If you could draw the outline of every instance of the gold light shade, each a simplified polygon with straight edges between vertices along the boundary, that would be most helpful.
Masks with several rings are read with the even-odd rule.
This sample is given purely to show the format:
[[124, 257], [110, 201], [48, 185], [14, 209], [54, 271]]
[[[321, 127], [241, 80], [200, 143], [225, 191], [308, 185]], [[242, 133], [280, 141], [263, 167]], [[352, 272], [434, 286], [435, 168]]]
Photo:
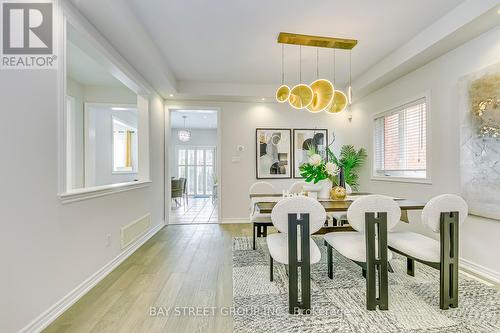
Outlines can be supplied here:
[[331, 102], [333, 98], [334, 94], [334, 89], [333, 85], [330, 81], [323, 79], [319, 79], [314, 81], [310, 86], [313, 92], [313, 98], [311, 104], [306, 108], [311, 112], [319, 112], [325, 109]]
[[311, 88], [307, 85], [303, 84], [298, 84], [291, 89], [289, 100], [289, 104], [294, 108], [298, 109], [302, 109], [307, 107], [311, 104], [313, 97], [313, 92]]
[[287, 101], [289, 99], [290, 95], [290, 89], [287, 85], [283, 85], [279, 87], [276, 92], [276, 99], [279, 103], [283, 103]]
[[341, 91], [337, 90], [335, 90], [334, 96], [332, 101], [331, 103], [325, 110], [330, 113], [337, 113], [345, 110], [345, 109], [347, 105], [347, 98], [345, 94]]

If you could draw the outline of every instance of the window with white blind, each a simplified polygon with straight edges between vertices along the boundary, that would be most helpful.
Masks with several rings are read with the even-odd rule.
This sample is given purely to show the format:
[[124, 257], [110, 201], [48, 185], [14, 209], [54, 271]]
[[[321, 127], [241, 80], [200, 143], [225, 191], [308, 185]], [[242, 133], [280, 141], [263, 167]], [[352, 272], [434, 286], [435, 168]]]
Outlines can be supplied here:
[[427, 159], [427, 146], [426, 133], [427, 116], [426, 97], [418, 100], [411, 102], [376, 116], [374, 122], [374, 151], [373, 176], [377, 178], [407, 179], [428, 180]]

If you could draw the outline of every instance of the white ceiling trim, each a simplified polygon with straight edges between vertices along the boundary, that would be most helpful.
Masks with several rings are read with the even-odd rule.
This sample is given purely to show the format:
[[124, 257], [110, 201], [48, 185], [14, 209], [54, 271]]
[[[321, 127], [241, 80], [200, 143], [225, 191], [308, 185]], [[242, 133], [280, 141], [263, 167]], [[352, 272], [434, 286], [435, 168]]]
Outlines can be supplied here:
[[164, 97], [176, 92], [176, 78], [149, 35], [145, 30], [130, 7], [127, 1], [121, 0], [109, 0], [105, 1], [99, 0], [63, 0], [64, 3], [72, 2], [77, 8], [113, 46], [128, 63], [148, 81], [160, 95]]
[[[166, 99], [198, 100], [202, 99], [218, 101], [227, 100], [256, 101], [264, 98], [268, 101], [274, 100], [275, 85], [206, 82], [177, 80], [165, 58], [126, 0], [72, 0], [78, 8], [97, 28], [132, 66]], [[493, 19], [485, 20], [487, 13], [496, 12], [497, 0], [466, 0], [378, 63], [354, 79], [355, 96], [358, 100], [369, 93], [412, 71], [467, 41], [492, 28], [494, 24], [498, 24], [498, 14]]]
[[497, 12], [498, 0], [467, 0], [455, 8], [447, 14], [424, 30], [363, 74], [353, 80], [353, 85], [355, 92], [355, 99], [359, 99], [425, 64], [499, 24], [499, 18]]

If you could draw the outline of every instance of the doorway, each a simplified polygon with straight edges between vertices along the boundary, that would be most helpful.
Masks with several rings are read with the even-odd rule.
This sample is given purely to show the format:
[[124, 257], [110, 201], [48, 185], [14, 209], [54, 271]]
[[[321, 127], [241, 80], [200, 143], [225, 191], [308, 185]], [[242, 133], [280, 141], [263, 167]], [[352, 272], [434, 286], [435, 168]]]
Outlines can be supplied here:
[[220, 179], [219, 172], [220, 168], [219, 133], [219, 111], [202, 109], [170, 109], [170, 133], [168, 143], [168, 171], [170, 182], [170, 198], [167, 204], [169, 208], [169, 224], [188, 224], [219, 223], [219, 207]]

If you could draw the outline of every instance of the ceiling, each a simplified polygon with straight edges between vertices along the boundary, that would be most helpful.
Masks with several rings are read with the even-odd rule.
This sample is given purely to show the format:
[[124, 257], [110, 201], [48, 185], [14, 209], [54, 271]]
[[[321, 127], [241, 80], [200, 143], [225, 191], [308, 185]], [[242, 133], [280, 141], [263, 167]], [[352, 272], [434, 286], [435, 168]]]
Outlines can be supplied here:
[[121, 86], [120, 82], [110, 75], [91, 58], [73, 43], [69, 42], [67, 50], [67, 56], [68, 76], [83, 85], [102, 86]]
[[[377, 1], [327, 0], [316, 0], [313, 7], [310, 1], [275, 0], [271, 1], [257, 0], [251, 1], [219, 0], [210, 1], [196, 0], [189, 1], [181, 0], [166, 1], [162, 0], [127, 0], [135, 14], [160, 51], [167, 65], [172, 71], [177, 81], [185, 81], [251, 84], [277, 84], [281, 78], [281, 47], [275, 42], [279, 31], [359, 39], [359, 43], [352, 52], [353, 77], [360, 75], [462, 2], [462, 0], [381, 0]], [[285, 46], [286, 81], [290, 84], [298, 81], [299, 48], [295, 46]], [[303, 82], [312, 81], [316, 75], [316, 49], [303, 47]], [[348, 52], [338, 50], [336, 80], [341, 86], [348, 81]], [[323, 48], [320, 52], [320, 76], [332, 77], [332, 51]]]
[[68, 29], [67, 60], [68, 76], [83, 85], [102, 86], [121, 87], [125, 86], [115, 78], [103, 67], [86, 52], [84, 51], [85, 47], [82, 45], [78, 45], [78, 39], [72, 37], [76, 34], [70, 26]]
[[186, 127], [190, 129], [217, 129], [217, 112], [212, 110], [176, 110], [171, 112], [170, 118], [171, 128], [184, 128], [184, 121], [183, 116], [186, 116]]

